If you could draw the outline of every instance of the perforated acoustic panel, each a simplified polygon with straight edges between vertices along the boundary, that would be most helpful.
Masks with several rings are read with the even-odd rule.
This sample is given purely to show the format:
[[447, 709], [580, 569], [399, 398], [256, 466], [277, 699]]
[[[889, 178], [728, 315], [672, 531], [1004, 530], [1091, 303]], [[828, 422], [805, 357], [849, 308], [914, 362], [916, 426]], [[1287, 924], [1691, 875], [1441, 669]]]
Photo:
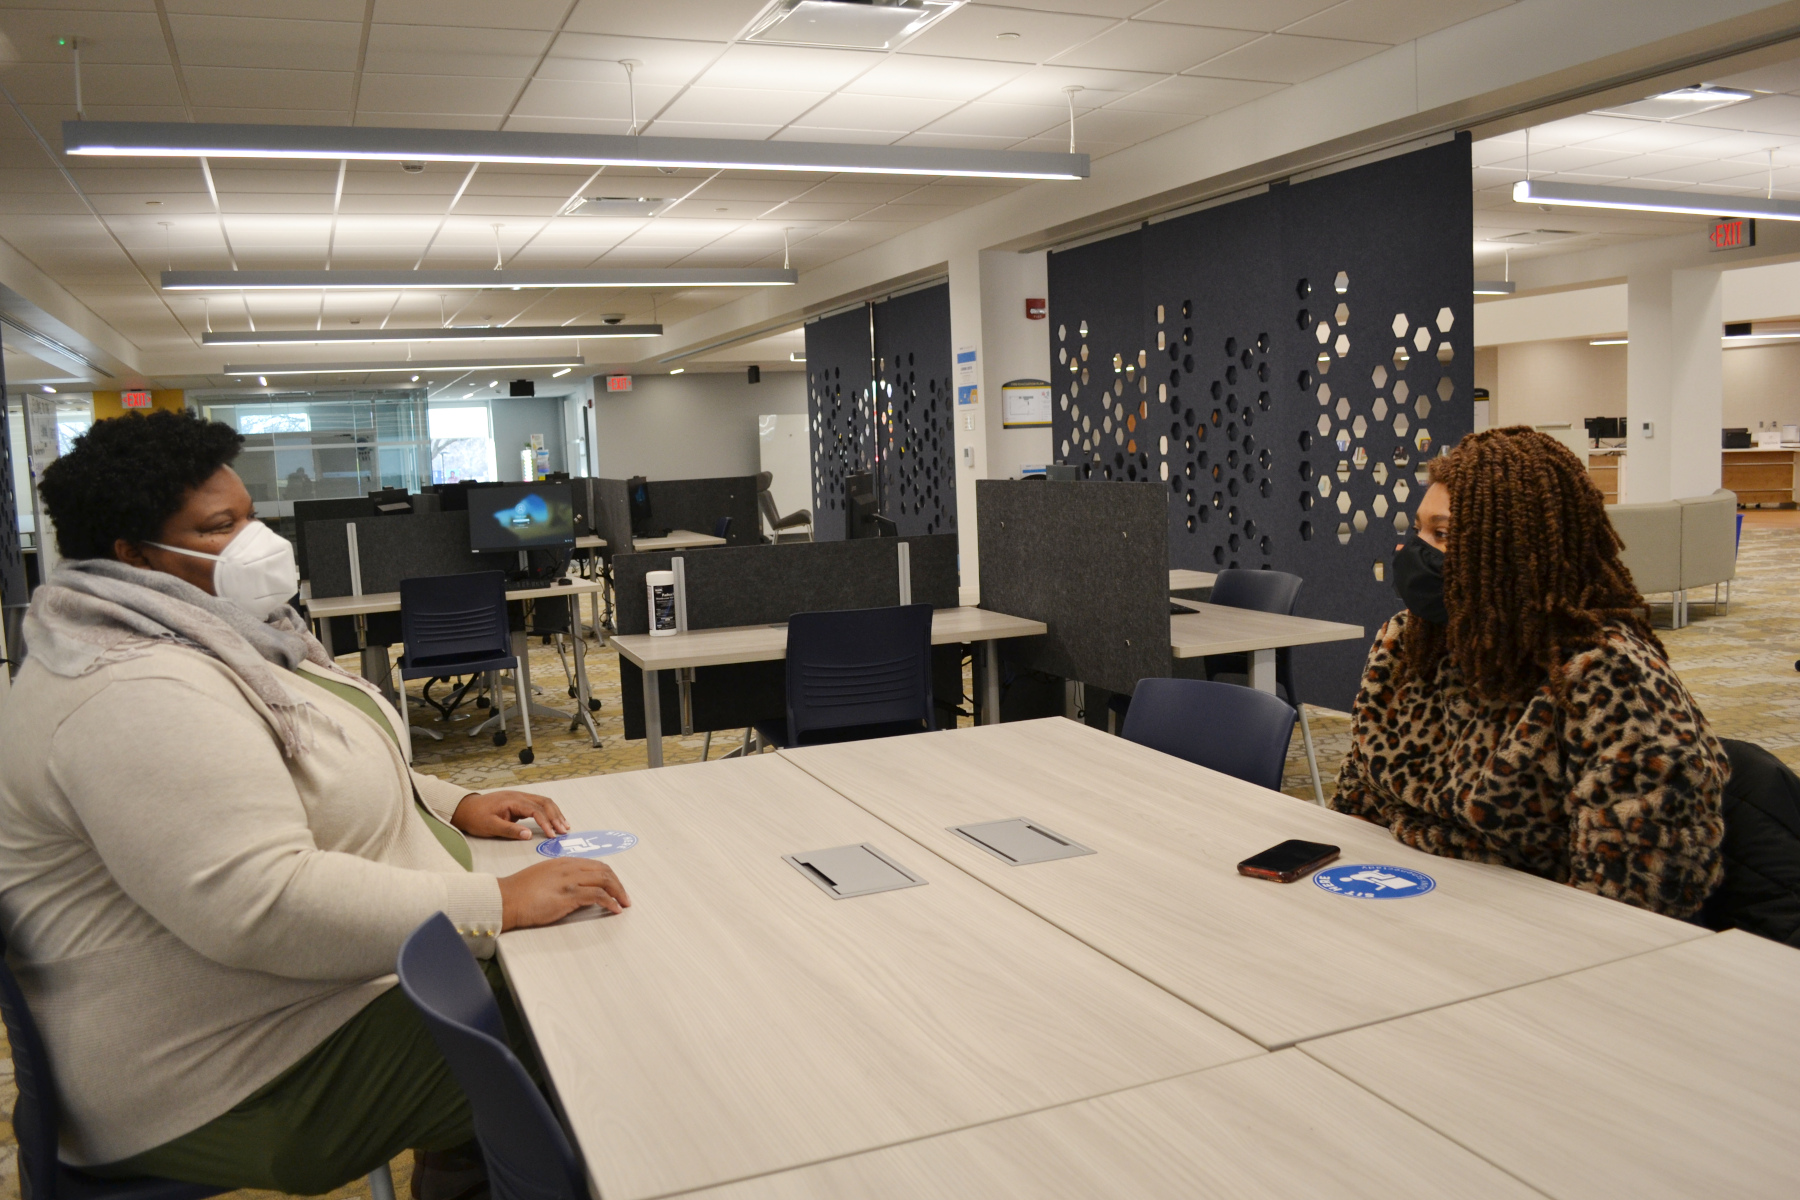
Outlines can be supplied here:
[[1472, 428], [1472, 268], [1467, 246], [1472, 217], [1468, 139], [1456, 141], [1185, 216], [1050, 256], [1051, 329], [1057, 387], [1053, 434], [1058, 460], [1079, 465], [1093, 479], [1151, 480], [1168, 488], [1171, 566], [1209, 570], [1270, 567], [1304, 577], [1298, 613], [1364, 625], [1366, 639], [1293, 651], [1299, 699], [1336, 708], [1350, 707], [1373, 632], [1400, 607], [1387, 574], [1393, 550], [1409, 531], [1429, 458], [1444, 452]]
[[954, 410], [947, 285], [939, 284], [806, 325], [808, 392], [816, 540], [841, 540], [846, 534], [845, 476], [861, 471], [875, 473], [879, 511], [896, 522], [900, 535], [915, 536], [955, 532]]

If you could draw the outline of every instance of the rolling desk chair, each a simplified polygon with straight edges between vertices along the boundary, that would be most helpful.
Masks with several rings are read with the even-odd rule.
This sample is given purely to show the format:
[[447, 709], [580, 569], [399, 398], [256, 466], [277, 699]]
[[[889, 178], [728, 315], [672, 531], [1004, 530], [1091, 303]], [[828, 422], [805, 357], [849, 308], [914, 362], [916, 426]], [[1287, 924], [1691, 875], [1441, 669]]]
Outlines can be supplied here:
[[1295, 709], [1274, 696], [1226, 683], [1185, 679], [1145, 678], [1138, 683], [1121, 733], [1125, 739], [1272, 790], [1279, 790], [1296, 715]]
[[[521, 764], [530, 764], [534, 757], [528, 698], [529, 681], [523, 658], [513, 653], [503, 572], [493, 571], [401, 580], [401, 618], [404, 652], [399, 660], [401, 713], [407, 727], [441, 740], [437, 732], [411, 726], [405, 680], [513, 669], [525, 746], [519, 754]], [[492, 737], [496, 746], [506, 745], [504, 693], [497, 685], [492, 688], [499, 728]], [[472, 733], [476, 734], [487, 728], [485, 723]], [[412, 757], [409, 737], [408, 760]]]

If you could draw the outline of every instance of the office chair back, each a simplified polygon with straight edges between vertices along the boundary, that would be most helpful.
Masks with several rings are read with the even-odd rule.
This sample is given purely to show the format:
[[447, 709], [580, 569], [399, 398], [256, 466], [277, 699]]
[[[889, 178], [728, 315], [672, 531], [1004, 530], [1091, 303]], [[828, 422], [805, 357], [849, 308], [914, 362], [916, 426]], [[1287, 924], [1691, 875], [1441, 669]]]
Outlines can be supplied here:
[[916, 723], [919, 730], [936, 729], [931, 687], [931, 642], [932, 608], [928, 603], [893, 607], [793, 614], [788, 624], [786, 670], [787, 745], [803, 745], [809, 735], [860, 726], [883, 726], [882, 733], [904, 732], [904, 726]]
[[406, 662], [409, 669], [451, 664], [477, 658], [512, 658], [503, 572], [494, 571], [403, 579], [400, 585], [402, 640], [406, 648]]
[[1296, 709], [1271, 695], [1232, 684], [1186, 679], [1144, 679], [1138, 683], [1121, 732], [1126, 739], [1272, 790], [1280, 788], [1288, 746], [1297, 717]]
[[1271, 570], [1228, 569], [1217, 574], [1209, 601], [1216, 605], [1286, 615], [1292, 614], [1303, 582], [1302, 577], [1291, 573]]
[[781, 515], [771, 492], [765, 488], [758, 491], [758, 502], [762, 517], [767, 521], [772, 532], [780, 527]]
[[61, 1165], [58, 1160], [59, 1105], [48, 1054], [19, 984], [5, 959], [6, 943], [0, 935], [0, 1012], [10, 1046], [17, 1094], [12, 1113], [20, 1193], [23, 1200], [202, 1200], [227, 1189], [148, 1177], [120, 1180], [104, 1180]]
[[487, 980], [448, 918], [439, 912], [407, 937], [398, 955], [396, 970], [402, 989], [421, 1014], [431, 1036], [466, 1095], [487, 1167], [492, 1200], [588, 1200], [585, 1170], [547, 1102], [508, 1045], [497, 1005]]
[[732, 524], [732, 518], [724, 515], [716, 520], [713, 531], [713, 536], [719, 538], [728, 538]]

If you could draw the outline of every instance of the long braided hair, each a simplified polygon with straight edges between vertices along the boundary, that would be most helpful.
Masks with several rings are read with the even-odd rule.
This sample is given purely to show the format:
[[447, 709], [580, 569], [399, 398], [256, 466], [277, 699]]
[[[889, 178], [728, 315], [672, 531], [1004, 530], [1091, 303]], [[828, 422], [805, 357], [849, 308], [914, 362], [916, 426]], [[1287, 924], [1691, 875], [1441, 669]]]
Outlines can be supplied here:
[[1402, 661], [1405, 672], [1418, 680], [1430, 680], [1447, 653], [1471, 688], [1488, 699], [1523, 701], [1548, 680], [1560, 696], [1563, 664], [1574, 654], [1599, 644], [1604, 623], [1623, 623], [1667, 657], [1647, 618], [1645, 602], [1618, 554], [1622, 545], [1605, 512], [1603, 496], [1578, 458], [1557, 440], [1522, 425], [1466, 436], [1452, 452], [1430, 463], [1430, 480], [1448, 488], [1451, 512], [1444, 564], [1447, 627], [1409, 619], [1404, 630]]

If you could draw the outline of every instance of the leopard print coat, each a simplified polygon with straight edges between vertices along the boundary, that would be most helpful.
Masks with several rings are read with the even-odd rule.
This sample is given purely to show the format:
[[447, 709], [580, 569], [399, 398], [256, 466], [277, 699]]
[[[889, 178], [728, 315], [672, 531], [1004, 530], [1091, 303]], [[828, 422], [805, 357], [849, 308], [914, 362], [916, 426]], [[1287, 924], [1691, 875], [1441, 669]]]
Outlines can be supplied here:
[[1671, 916], [1692, 916], [1721, 881], [1722, 794], [1731, 766], [1692, 698], [1663, 657], [1628, 626], [1609, 624], [1598, 647], [1574, 654], [1565, 665], [1568, 701], [1559, 705], [1547, 683], [1524, 702], [1490, 702], [1473, 695], [1447, 656], [1429, 683], [1403, 678], [1401, 634], [1409, 614], [1402, 612], [1386, 622], [1372, 647], [1353, 712], [1352, 741], [1331, 807], [1390, 828], [1400, 841], [1433, 854], [1506, 865]]

